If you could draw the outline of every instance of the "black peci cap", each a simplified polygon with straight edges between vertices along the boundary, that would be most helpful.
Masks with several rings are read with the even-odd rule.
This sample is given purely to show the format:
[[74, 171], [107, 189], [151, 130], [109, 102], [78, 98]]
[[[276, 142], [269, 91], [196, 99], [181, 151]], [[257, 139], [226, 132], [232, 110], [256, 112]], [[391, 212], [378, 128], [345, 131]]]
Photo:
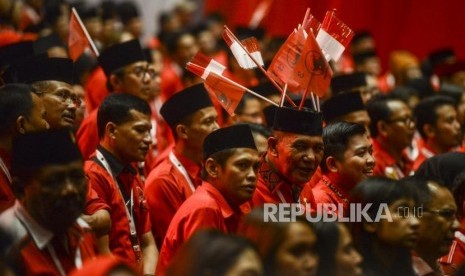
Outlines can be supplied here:
[[103, 51], [98, 58], [100, 64], [104, 71], [106, 76], [108, 77], [116, 70], [136, 62], [142, 61], [146, 61], [146, 58], [142, 50], [142, 48], [138, 40], [134, 39], [129, 41], [117, 44], [110, 47]]
[[32, 58], [18, 66], [16, 74], [17, 74], [17, 81], [23, 83], [31, 84], [35, 82], [42, 81], [59, 81], [67, 83], [73, 85], [73, 78], [74, 64], [72, 60], [68, 58], [48, 58], [43, 55], [39, 55]]
[[322, 123], [322, 114], [305, 108], [300, 110], [293, 108], [281, 107], [276, 109], [275, 117], [273, 126], [273, 130], [281, 131], [312, 136], [321, 136], [323, 128]]
[[365, 106], [361, 97], [360, 92], [350, 92], [338, 94], [332, 97], [325, 101], [322, 105], [322, 111], [324, 119], [327, 123], [331, 122], [336, 119], [340, 117], [355, 111], [365, 110]]
[[331, 89], [333, 94], [337, 94], [343, 91], [347, 91], [361, 87], [367, 85], [366, 78], [366, 74], [364, 73], [351, 73], [353, 74], [340, 75], [332, 78], [331, 81]]
[[15, 172], [35, 169], [50, 165], [57, 165], [70, 163], [76, 161], [82, 161], [82, 157], [77, 146], [74, 135], [68, 130], [63, 129], [61, 130], [51, 130], [36, 132], [18, 136], [13, 140], [12, 169], [13, 173]]
[[237, 148], [249, 148], [257, 150], [250, 127], [246, 124], [240, 124], [218, 129], [209, 134], [205, 139], [203, 145], [203, 154], [204, 160], [210, 156], [215, 153], [225, 150]]
[[213, 106], [212, 102], [203, 84], [196, 84], [185, 89], [175, 94], [166, 101], [162, 106], [160, 110], [160, 113], [173, 130], [178, 123], [184, 119], [187, 116], [194, 113], [199, 110], [208, 107]]

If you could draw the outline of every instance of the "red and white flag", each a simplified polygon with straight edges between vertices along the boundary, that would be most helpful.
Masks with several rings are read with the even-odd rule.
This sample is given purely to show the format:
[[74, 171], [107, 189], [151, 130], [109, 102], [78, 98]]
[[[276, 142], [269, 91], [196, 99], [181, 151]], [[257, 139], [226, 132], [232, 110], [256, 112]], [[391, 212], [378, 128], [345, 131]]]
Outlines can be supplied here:
[[303, 22], [303, 27], [307, 34], [311, 32], [312, 32], [316, 37], [321, 27], [321, 22], [320, 22], [311, 14], [310, 13], [308, 17], [305, 21], [307, 22]]
[[199, 51], [196, 55], [192, 58], [191, 63], [198, 65], [204, 68], [205, 68], [203, 75], [198, 76], [205, 80], [209, 72], [206, 71], [213, 72], [219, 75], [223, 75], [223, 74], [226, 69], [226, 67], [212, 58], [206, 56]]
[[298, 28], [297, 30], [293, 31], [286, 41], [281, 47], [273, 59], [267, 71], [272, 78], [279, 84], [283, 87], [286, 83], [288, 86], [288, 91], [293, 93], [299, 92], [300, 87], [299, 83], [295, 82], [293, 79], [293, 75], [295, 67], [301, 57], [301, 53], [303, 48], [305, 44], [305, 32], [303, 28]]
[[72, 8], [69, 25], [69, 32], [68, 43], [69, 55], [71, 59], [75, 62], [82, 54], [88, 48], [92, 49], [95, 55], [98, 56], [99, 54], [89, 35], [78, 14], [74, 8]]
[[327, 11], [320, 30], [317, 35], [316, 39], [321, 48], [325, 52], [325, 56], [327, 60], [331, 59], [337, 62], [347, 46], [350, 42], [354, 36], [354, 32], [343, 22], [335, 16], [335, 10], [331, 11]]
[[315, 93], [317, 96], [322, 97], [326, 94], [329, 88], [331, 79], [333, 73], [318, 44], [312, 32], [310, 32], [303, 48], [301, 52], [301, 56], [295, 67], [293, 75], [293, 80], [300, 84], [300, 87], [307, 91]]
[[251, 54], [260, 66], [264, 66], [263, 60], [260, 53], [259, 48], [258, 41], [254, 38], [249, 38], [242, 41], [242, 47], [236, 39], [232, 33], [230, 33], [229, 29], [225, 28], [223, 34], [223, 38], [227, 44], [230, 48], [236, 60], [241, 68], [248, 69], [256, 68], [257, 66], [254, 61], [250, 58], [245, 49]]

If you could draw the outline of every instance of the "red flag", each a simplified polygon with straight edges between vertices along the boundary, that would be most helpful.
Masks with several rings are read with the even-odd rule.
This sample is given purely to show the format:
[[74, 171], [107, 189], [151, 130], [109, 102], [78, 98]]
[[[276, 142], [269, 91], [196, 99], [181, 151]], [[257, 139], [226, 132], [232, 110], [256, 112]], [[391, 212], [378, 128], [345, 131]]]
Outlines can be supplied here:
[[[69, 34], [68, 41], [69, 55], [72, 60], [76, 61], [84, 51], [88, 48], [93, 49], [91, 43], [88, 38], [85, 28], [82, 23], [77, 13], [73, 7], [71, 14], [69, 25]], [[94, 49], [95, 54], [98, 55], [98, 53]]]
[[303, 23], [303, 27], [307, 33], [307, 34], [311, 32], [312, 32], [316, 37], [321, 27], [321, 23], [311, 14], [309, 14], [308, 18], [305, 23], [304, 21]]
[[[240, 42], [235, 39], [232, 34], [230, 34], [228, 29], [225, 29], [223, 33], [223, 38], [230, 48], [230, 49], [236, 60], [241, 68], [248, 69], [256, 68], [257, 66], [242, 47], [238, 44], [242, 42]], [[255, 50], [259, 56], [258, 60], [255, 53], [254, 59], [258, 62], [260, 66], [264, 66], [261, 56], [260, 52], [258, 50], [258, 42], [253, 40], [255, 38], [250, 38], [245, 40], [249, 47], [250, 48]], [[244, 48], [248, 47], [243, 44]], [[256, 43], [256, 45], [253, 44]]]
[[320, 48], [312, 32], [310, 32], [301, 53], [301, 57], [297, 63], [294, 70], [293, 79], [300, 84], [301, 87], [322, 97], [325, 95], [329, 87], [331, 78], [333, 73]]
[[337, 62], [347, 46], [350, 42], [354, 36], [354, 32], [343, 22], [335, 16], [335, 10], [327, 12], [324, 19], [320, 30], [317, 35], [316, 39], [321, 48], [325, 51], [326, 58], [327, 60], [332, 59]]
[[245, 88], [239, 85], [233, 81], [225, 77], [196, 64], [189, 62], [186, 65], [186, 69], [205, 80], [204, 84], [206, 89], [209, 93], [210, 97], [213, 101], [219, 102], [222, 107], [232, 116], [233, 116], [236, 108], [242, 98], [244, 93], [246, 92]]
[[300, 58], [302, 49], [305, 43], [305, 33], [303, 29], [304, 28], [300, 28], [292, 33], [281, 47], [278, 52], [273, 59], [269, 68], [268, 67], [268, 72], [274, 80], [282, 86], [287, 83], [288, 85], [288, 91], [293, 92], [299, 92], [299, 84], [293, 80], [293, 75], [294, 69]]
[[[206, 71], [210, 71], [215, 73], [219, 75], [222, 75], [226, 69], [227, 68], [212, 58], [203, 55], [200, 51], [192, 58], [191, 63], [202, 67], [205, 69], [201, 75], [197, 75], [203, 79], [205, 79], [208, 74]], [[189, 62], [186, 66], [187, 69], [189, 69]], [[190, 71], [195, 74], [197, 73]]]
[[233, 116], [234, 112], [243, 96], [246, 91], [242, 87], [231, 81], [227, 81], [224, 77], [221, 77], [215, 73], [210, 72], [207, 77], [204, 84], [206, 89], [209, 93], [212, 98], [217, 100], [228, 113], [229, 115]]

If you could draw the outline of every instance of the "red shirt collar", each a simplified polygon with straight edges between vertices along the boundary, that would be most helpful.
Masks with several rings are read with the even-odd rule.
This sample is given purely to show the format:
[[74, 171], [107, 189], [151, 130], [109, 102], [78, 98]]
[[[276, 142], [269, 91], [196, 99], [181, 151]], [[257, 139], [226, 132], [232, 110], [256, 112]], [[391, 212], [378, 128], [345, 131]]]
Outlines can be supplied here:
[[[373, 151], [382, 156], [383, 163], [384, 163], [389, 166], [393, 166], [398, 164], [397, 163], [396, 159], [389, 154], [389, 153], [376, 138], [372, 140], [373, 147]], [[401, 157], [404, 162], [406, 165], [412, 162], [404, 150], [402, 153]]]
[[190, 159], [186, 157], [180, 153], [177, 153], [173, 148], [173, 153], [178, 160], [188, 173], [189, 177], [193, 180], [200, 178], [201, 166], [196, 163]]

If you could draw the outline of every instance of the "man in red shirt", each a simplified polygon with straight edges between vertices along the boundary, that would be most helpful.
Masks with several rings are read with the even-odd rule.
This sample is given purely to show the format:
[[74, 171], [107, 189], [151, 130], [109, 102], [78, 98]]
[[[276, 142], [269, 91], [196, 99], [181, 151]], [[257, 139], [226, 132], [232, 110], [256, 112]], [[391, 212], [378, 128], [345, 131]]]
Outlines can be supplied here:
[[160, 248], [172, 218], [181, 205], [194, 191], [201, 183], [202, 145], [204, 140], [207, 135], [218, 128], [216, 111], [202, 83], [185, 89], [174, 95], [161, 107], [160, 112], [170, 126], [176, 138], [175, 146], [167, 158], [149, 174], [146, 182], [145, 191], [152, 224], [152, 229], [158, 248]]
[[[151, 88], [152, 82], [159, 82], [158, 72], [148, 63], [140, 45], [137, 40], [131, 40], [126, 42], [114, 45], [102, 52], [98, 58], [100, 65], [103, 69], [107, 77], [107, 83], [111, 92], [118, 93], [123, 93], [136, 96], [146, 101], [151, 98]], [[80, 149], [84, 159], [86, 160], [94, 153], [99, 141], [97, 122], [97, 110], [93, 110], [88, 117], [84, 119], [76, 135]]]
[[446, 96], [436, 95], [425, 99], [420, 102], [415, 109], [415, 116], [417, 124], [417, 128], [421, 136], [424, 141], [423, 146], [419, 150], [419, 156], [415, 159], [413, 169], [416, 171], [425, 160], [435, 155], [445, 153], [455, 149], [459, 147], [462, 141], [462, 134], [459, 122], [457, 118], [457, 113], [453, 99]]
[[415, 123], [410, 108], [402, 101], [396, 98], [382, 95], [379, 95], [368, 102], [366, 107], [371, 119], [370, 130], [373, 141], [373, 152], [376, 162], [373, 174], [377, 176], [384, 176], [393, 179], [400, 179], [412, 174], [412, 169], [413, 163], [408, 156], [406, 152], [406, 148], [411, 145], [415, 129]]
[[[320, 165], [323, 173], [322, 178], [313, 189], [316, 205], [321, 208], [318, 204], [334, 204], [336, 209], [331, 211], [338, 215], [342, 214], [345, 216], [349, 214], [350, 193], [357, 184], [373, 174], [375, 161], [372, 155], [373, 149], [367, 132], [363, 125], [354, 123], [342, 122], [338, 122], [327, 125], [323, 131], [323, 140], [325, 146], [323, 160]], [[338, 209], [342, 206], [342, 210]]]
[[126, 94], [110, 94], [102, 103], [98, 110], [98, 132], [101, 140], [96, 152], [85, 165], [85, 171], [90, 183], [102, 200], [109, 206], [112, 224], [108, 237], [109, 247], [112, 253], [138, 266], [140, 272], [144, 274], [154, 274], [158, 252], [151, 231], [151, 227], [143, 190], [143, 183], [133, 163], [143, 161], [149, 149], [151, 142], [150, 130], [151, 126], [150, 120], [151, 112], [149, 105], [140, 98]]
[[160, 254], [160, 258], [157, 267], [157, 275], [163, 275], [179, 249], [196, 231], [207, 228], [213, 228], [228, 233], [235, 233], [244, 214], [251, 207], [247, 203], [252, 197], [256, 184], [259, 158], [250, 128], [246, 125], [235, 125], [230, 127], [216, 130], [206, 137], [203, 147], [203, 155], [205, 159], [203, 172], [206, 181], [184, 202], [176, 213], [167, 231]]
[[[265, 203], [297, 203], [303, 188], [309, 181], [322, 160], [324, 147], [322, 137], [322, 114], [308, 110], [300, 110], [284, 107], [276, 109], [273, 127], [273, 135], [268, 140], [268, 148], [267, 153], [263, 156], [258, 178], [257, 189], [253, 195], [253, 206], [261, 206]], [[303, 198], [303, 203], [307, 203], [313, 206], [314, 202], [313, 194], [310, 192], [307, 197]]]
[[86, 260], [95, 257], [95, 240], [89, 227], [83, 220], [78, 218], [84, 208], [87, 187], [83, 167], [83, 163], [78, 149], [70, 132], [65, 130], [53, 130], [22, 135], [17, 137], [13, 143], [12, 170], [14, 177], [14, 183], [21, 191], [23, 196], [10, 208], [0, 215], [0, 223], [13, 238], [15, 244], [12, 249], [25, 275], [67, 275], [72, 269], [81, 267]]
[[0, 88], [0, 116], [3, 120], [0, 120], [0, 213], [14, 205], [16, 198], [12, 190], [11, 163], [12, 140], [18, 135], [50, 128], [45, 119], [45, 109], [41, 99], [37, 95], [32, 92], [32, 87], [21, 84], [9, 84]]

